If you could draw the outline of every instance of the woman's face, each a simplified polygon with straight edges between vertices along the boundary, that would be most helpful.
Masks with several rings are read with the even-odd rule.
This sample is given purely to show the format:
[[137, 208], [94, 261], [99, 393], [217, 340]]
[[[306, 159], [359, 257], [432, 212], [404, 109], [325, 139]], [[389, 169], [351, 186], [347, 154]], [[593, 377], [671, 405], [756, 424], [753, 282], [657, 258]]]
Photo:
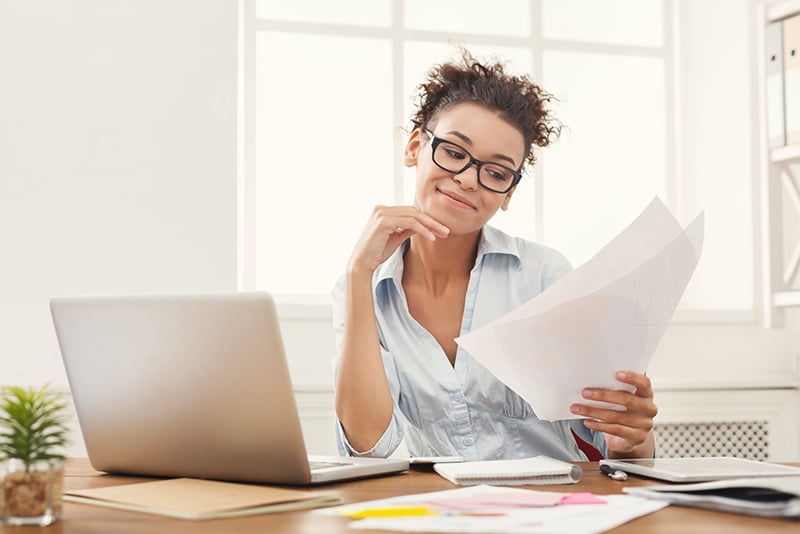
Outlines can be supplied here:
[[[471, 233], [483, 227], [499, 208], [506, 210], [514, 189], [502, 194], [487, 189], [478, 183], [478, 168], [474, 164], [458, 174], [446, 171], [432, 161], [431, 136], [417, 128], [412, 134], [408, 142], [405, 153], [405, 166], [416, 166], [415, 205], [423, 211], [450, 229], [450, 235]], [[475, 103], [465, 102], [453, 106], [440, 114], [427, 128], [436, 137], [458, 145], [467, 151], [476, 159], [499, 164], [516, 170], [520, 168], [525, 157], [524, 140], [521, 132], [504, 120], [495, 112]]]

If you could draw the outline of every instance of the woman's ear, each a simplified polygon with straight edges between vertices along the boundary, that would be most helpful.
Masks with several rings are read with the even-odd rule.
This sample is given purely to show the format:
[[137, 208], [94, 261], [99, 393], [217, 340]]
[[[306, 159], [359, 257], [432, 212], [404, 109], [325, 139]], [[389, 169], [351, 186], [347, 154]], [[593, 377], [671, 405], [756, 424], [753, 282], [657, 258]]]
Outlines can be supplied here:
[[516, 186], [515, 186], [505, 194], [505, 197], [502, 204], [501, 203], [501, 208], [503, 211], [507, 211], [510, 201], [511, 198], [516, 188]]
[[421, 128], [416, 128], [411, 134], [406, 145], [404, 155], [404, 163], [406, 167], [414, 167], [417, 163], [419, 153], [423, 145], [421, 135], [422, 137]]

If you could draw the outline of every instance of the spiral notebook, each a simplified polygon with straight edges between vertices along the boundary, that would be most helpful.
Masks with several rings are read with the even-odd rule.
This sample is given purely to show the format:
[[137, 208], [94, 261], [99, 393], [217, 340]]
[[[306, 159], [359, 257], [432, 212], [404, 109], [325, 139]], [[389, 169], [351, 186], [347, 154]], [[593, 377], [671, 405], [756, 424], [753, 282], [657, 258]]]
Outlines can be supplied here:
[[475, 485], [479, 484], [494, 485], [529, 485], [570, 484], [579, 482], [583, 473], [580, 467], [574, 464], [544, 456], [537, 456], [528, 458], [505, 460], [474, 461], [457, 463], [436, 463], [433, 467], [438, 474], [457, 485]]

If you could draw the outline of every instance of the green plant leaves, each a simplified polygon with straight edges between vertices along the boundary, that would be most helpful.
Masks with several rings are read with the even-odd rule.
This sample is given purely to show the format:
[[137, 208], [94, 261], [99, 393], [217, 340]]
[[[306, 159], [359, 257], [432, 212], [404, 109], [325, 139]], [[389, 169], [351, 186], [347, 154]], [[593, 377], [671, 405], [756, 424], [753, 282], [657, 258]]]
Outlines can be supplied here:
[[60, 449], [66, 445], [69, 431], [67, 424], [67, 405], [61, 398], [59, 394], [46, 385], [37, 389], [32, 387], [26, 388], [12, 386], [4, 389], [0, 406], [0, 455], [10, 458], [21, 459], [27, 467], [38, 460], [63, 459]]

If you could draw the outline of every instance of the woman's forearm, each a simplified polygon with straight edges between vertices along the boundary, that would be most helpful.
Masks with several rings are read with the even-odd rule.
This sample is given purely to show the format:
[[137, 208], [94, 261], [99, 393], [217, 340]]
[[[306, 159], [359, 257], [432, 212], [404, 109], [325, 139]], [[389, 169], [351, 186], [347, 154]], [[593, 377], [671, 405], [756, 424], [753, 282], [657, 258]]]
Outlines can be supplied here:
[[366, 451], [372, 448], [387, 428], [392, 418], [393, 402], [382, 359], [375, 315], [371, 272], [348, 272], [345, 311], [345, 324], [335, 390], [335, 408], [350, 445], [358, 451]]

